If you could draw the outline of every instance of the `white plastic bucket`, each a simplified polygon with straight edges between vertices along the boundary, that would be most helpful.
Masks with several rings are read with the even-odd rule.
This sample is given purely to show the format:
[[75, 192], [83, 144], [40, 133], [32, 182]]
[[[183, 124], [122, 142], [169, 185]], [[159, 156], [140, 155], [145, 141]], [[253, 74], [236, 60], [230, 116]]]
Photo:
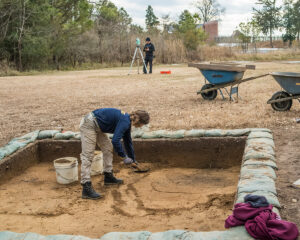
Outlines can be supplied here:
[[56, 178], [58, 183], [63, 184], [68, 184], [73, 182], [78, 181], [78, 163], [77, 158], [71, 157], [63, 157], [65, 158], [61, 158], [54, 160], [54, 165], [56, 172]]
[[91, 174], [92, 176], [102, 174], [103, 172], [103, 153], [100, 151], [95, 151], [95, 155], [92, 162], [91, 169]]

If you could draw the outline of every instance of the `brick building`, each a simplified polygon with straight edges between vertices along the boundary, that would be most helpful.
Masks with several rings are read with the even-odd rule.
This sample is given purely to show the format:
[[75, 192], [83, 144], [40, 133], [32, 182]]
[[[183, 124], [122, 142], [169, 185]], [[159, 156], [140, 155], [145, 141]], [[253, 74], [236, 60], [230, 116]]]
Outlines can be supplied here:
[[202, 26], [204, 30], [208, 35], [208, 41], [214, 41], [217, 36], [218, 38], [218, 22], [216, 19], [215, 21], [211, 21], [204, 24]]

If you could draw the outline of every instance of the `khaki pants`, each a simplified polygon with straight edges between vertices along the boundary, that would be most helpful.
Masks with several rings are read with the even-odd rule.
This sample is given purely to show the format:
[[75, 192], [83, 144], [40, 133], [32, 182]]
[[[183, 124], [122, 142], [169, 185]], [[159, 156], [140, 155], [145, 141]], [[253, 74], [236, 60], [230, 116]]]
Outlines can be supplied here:
[[103, 168], [104, 172], [112, 172], [113, 153], [113, 149], [112, 144], [107, 134], [103, 133], [99, 127], [97, 122], [92, 113], [90, 113], [83, 118], [82, 119], [80, 125], [81, 140], [82, 146], [82, 152], [80, 155], [82, 165], [81, 166], [81, 183], [83, 184], [91, 180], [90, 174], [91, 172], [91, 166], [94, 156], [95, 148], [97, 144], [103, 153]]

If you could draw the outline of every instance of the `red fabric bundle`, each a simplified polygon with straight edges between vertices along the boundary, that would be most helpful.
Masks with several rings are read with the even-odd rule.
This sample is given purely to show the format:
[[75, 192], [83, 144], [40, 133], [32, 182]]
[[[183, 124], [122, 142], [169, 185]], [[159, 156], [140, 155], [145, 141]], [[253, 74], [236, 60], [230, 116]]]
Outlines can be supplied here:
[[256, 239], [273, 240], [295, 240], [299, 236], [299, 232], [296, 225], [294, 223], [286, 221], [280, 219], [278, 215], [272, 211], [273, 206], [271, 204], [267, 207], [254, 208], [248, 203], [239, 203], [234, 206], [233, 214], [226, 219], [225, 224], [225, 228], [235, 227], [236, 226], [245, 225], [246, 230], [252, 237]]

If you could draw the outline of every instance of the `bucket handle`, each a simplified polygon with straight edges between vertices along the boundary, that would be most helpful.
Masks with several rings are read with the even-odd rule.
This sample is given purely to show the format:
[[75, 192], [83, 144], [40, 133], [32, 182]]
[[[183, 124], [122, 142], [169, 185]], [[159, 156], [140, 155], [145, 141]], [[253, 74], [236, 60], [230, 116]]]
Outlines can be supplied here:
[[[56, 173], [56, 174], [63, 179], [67, 181], [71, 181], [72, 179], [65, 178], [65, 177], [61, 175], [57, 170]], [[76, 179], [76, 181], [77, 181], [77, 180]]]

